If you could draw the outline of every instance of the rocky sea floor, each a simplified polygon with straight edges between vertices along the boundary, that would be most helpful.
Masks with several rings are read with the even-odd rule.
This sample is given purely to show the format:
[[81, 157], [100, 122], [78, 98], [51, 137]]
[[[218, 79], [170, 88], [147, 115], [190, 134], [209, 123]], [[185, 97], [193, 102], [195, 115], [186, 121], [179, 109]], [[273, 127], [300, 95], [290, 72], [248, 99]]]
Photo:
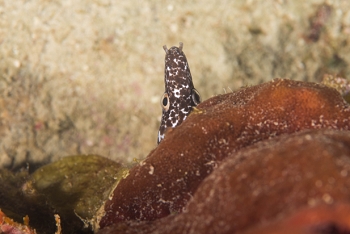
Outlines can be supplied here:
[[[206, 233], [346, 233], [350, 231], [349, 188], [349, 113], [350, 41], [350, 1], [255, 1], [177, 2], [130, 1], [117, 3], [106, 0], [76, 1], [18, 1], [4, 0], [0, 7], [0, 171], [0, 228], [6, 233], [63, 233]], [[156, 143], [161, 111], [159, 100], [164, 91], [164, 44], [170, 47], [183, 42], [195, 86], [204, 100], [182, 125], [168, 132], [164, 141], [157, 147]]]

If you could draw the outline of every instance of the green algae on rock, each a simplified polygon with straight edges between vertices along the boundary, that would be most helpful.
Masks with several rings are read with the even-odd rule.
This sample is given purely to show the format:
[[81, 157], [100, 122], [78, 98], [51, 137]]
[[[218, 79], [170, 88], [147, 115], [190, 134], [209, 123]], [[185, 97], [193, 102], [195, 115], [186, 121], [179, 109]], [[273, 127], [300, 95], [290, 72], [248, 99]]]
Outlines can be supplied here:
[[350, 130], [350, 107], [336, 90], [319, 84], [294, 81], [283, 79], [276, 79], [270, 82], [259, 85], [241, 89], [235, 92], [210, 98], [197, 106], [200, 111], [191, 115], [180, 126], [167, 132], [165, 138], [157, 148], [152, 151], [144, 161], [130, 170], [130, 174], [126, 179], [122, 179], [114, 191], [112, 199], [105, 203], [105, 216], [101, 219], [100, 228], [116, 223], [128, 220], [153, 220], [164, 217], [172, 213], [178, 213], [182, 211], [201, 183], [213, 170], [222, 159], [235, 154], [240, 149], [259, 141], [283, 134], [288, 134], [307, 129], [318, 129], [323, 128], [343, 130]]
[[[95, 216], [97, 211], [102, 205], [104, 201], [108, 199], [109, 194], [122, 177], [126, 175], [128, 168], [124, 167], [119, 163], [115, 162], [103, 157], [95, 155], [82, 155], [78, 156], [73, 156], [65, 157], [53, 163], [47, 165], [40, 168], [32, 174], [30, 180], [23, 186], [24, 190], [28, 197], [41, 197], [60, 214], [62, 220], [70, 219], [71, 225], [79, 223], [82, 229], [83, 224], [80, 219], [86, 224], [93, 224], [98, 217]], [[80, 230], [78, 226], [76, 230]], [[63, 226], [63, 229], [67, 228]]]

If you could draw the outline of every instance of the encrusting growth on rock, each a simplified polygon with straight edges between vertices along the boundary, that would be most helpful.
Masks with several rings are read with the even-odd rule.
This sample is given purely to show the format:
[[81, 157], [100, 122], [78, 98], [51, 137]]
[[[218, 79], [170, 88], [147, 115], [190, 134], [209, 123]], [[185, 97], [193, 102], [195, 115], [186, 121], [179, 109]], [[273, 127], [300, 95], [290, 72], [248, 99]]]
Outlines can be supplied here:
[[221, 162], [225, 157], [234, 157], [237, 151], [254, 143], [284, 134], [289, 134], [308, 129], [325, 129], [350, 130], [350, 107], [342, 98], [337, 91], [320, 84], [295, 81], [284, 79], [275, 79], [270, 82], [255, 86], [241, 89], [235, 92], [210, 98], [196, 107], [202, 111], [191, 115], [179, 126], [168, 132], [166, 137], [158, 147], [151, 152], [143, 162], [131, 169], [127, 178], [121, 180], [113, 193], [113, 197], [105, 203], [105, 213], [100, 222], [101, 228], [128, 220], [154, 220], [167, 216], [172, 213], [180, 213], [194, 194], [201, 183]]
[[[350, 171], [350, 132], [324, 129], [307, 130], [266, 140], [241, 149], [233, 155], [226, 158], [199, 186], [193, 197], [186, 207], [186, 212], [156, 220], [151, 223], [137, 222], [120, 223], [102, 230], [101, 234], [114, 233], [132, 234], [141, 233], [146, 234], [155, 233], [162, 234], [171, 233], [175, 234], [190, 233], [240, 233], [253, 227], [248, 233], [287, 233], [300, 234], [349, 233], [350, 229], [349, 219], [350, 215], [350, 180], [348, 175]], [[326, 232], [326, 230], [343, 230], [340, 232]], [[296, 212], [293, 218], [287, 217]], [[259, 224], [264, 226], [255, 229]]]

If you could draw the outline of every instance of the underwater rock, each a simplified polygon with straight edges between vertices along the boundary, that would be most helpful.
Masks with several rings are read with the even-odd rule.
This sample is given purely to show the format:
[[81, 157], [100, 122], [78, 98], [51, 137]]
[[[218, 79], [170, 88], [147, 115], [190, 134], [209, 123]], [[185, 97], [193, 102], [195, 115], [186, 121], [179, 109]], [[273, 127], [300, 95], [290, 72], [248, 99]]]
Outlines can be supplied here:
[[29, 227], [29, 220], [28, 216], [27, 216], [23, 218], [24, 222], [24, 224], [21, 224], [14, 221], [11, 218], [7, 217], [0, 209], [0, 233], [11, 234], [36, 234], [36, 231]]
[[[150, 222], [127, 222], [114, 225], [101, 230], [99, 234], [118, 233], [156, 233], [160, 234], [164, 233], [240, 233], [254, 227], [288, 216], [301, 209], [307, 209], [311, 207], [336, 204], [340, 202], [350, 202], [350, 131], [322, 130], [307, 130], [289, 135], [285, 135], [260, 142], [245, 148], [226, 158], [202, 183], [187, 206], [184, 212]], [[349, 231], [349, 220], [345, 221], [346, 217], [350, 217], [350, 205], [343, 205], [339, 207], [320, 208], [298, 214], [292, 220], [297, 220], [308, 216], [300, 225], [308, 226], [322, 229], [322, 225], [317, 225], [316, 220], [323, 221], [325, 230], [333, 227], [341, 229], [346, 224]], [[321, 212], [312, 219], [308, 214], [315, 214], [316, 210]], [[287, 220], [285, 225], [290, 227], [295, 224]], [[316, 233], [333, 233], [331, 232], [312, 232]], [[327, 217], [327, 211], [332, 211]], [[250, 233], [263, 233], [259, 231]]]
[[318, 204], [331, 204], [337, 201], [345, 201], [350, 202], [350, 132], [323, 130], [325, 131], [308, 131], [264, 141], [245, 149], [240, 150], [236, 155], [230, 157], [202, 183], [195, 194], [192, 202], [188, 204], [187, 211], [174, 222], [183, 227], [182, 233], [232, 233], [289, 213], [304, 206], [314, 206]]
[[345, 234], [350, 233], [350, 203], [336, 203], [338, 204], [326, 205], [321, 205], [314, 207], [300, 210], [291, 215], [284, 219], [269, 224], [254, 228], [250, 229], [242, 234], [253, 234], [257, 233], [262, 234]]
[[[74, 233], [95, 222], [94, 219], [99, 219], [97, 211], [108, 198], [109, 194], [123, 176], [127, 174], [128, 168], [124, 167], [120, 164], [107, 158], [96, 155], [76, 155], [62, 158], [55, 162], [42, 167], [35, 171], [30, 177], [30, 179], [21, 187], [29, 203], [44, 204], [55, 209], [55, 213], [47, 213], [46, 215], [50, 217], [54, 224], [54, 214], [57, 212], [61, 217], [63, 231], [70, 233]], [[35, 222], [41, 216], [31, 215]]]
[[27, 169], [22, 169], [16, 172], [11, 171], [6, 169], [0, 169], [0, 206], [1, 210], [6, 216], [11, 218], [14, 222], [21, 223], [23, 222], [23, 217], [30, 217], [30, 226], [36, 229], [37, 233], [45, 233], [44, 230], [48, 230], [48, 233], [54, 233], [56, 227], [53, 218], [54, 210], [46, 204], [45, 200], [40, 199], [40, 200], [33, 199], [26, 196], [22, 189], [22, 185], [28, 180], [29, 174]]
[[165, 138], [148, 156], [144, 161], [130, 170], [127, 178], [121, 180], [113, 193], [113, 197], [105, 203], [105, 213], [99, 224], [101, 228], [126, 220], [153, 220], [164, 217], [172, 213], [180, 213], [202, 182], [224, 158], [237, 154], [238, 150], [259, 141], [283, 134], [292, 133], [306, 129], [318, 129], [325, 128], [343, 130], [350, 130], [350, 107], [336, 90], [319, 84], [280, 79], [276, 79], [270, 82], [251, 87], [243, 88], [235, 92], [211, 98], [198, 105], [181, 125], [167, 131]]
[[322, 84], [323, 84], [329, 87], [335, 88], [349, 104], [350, 102], [350, 80], [341, 77], [329, 75], [330, 74], [327, 74], [323, 76]]

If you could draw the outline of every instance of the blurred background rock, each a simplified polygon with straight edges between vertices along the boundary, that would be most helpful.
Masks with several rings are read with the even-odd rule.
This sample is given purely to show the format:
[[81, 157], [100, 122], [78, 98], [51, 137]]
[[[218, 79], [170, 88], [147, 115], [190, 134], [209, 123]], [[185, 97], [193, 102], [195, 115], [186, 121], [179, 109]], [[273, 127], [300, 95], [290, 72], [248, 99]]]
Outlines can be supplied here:
[[143, 158], [155, 147], [161, 112], [159, 101], [164, 91], [163, 77], [165, 51], [161, 48], [164, 44], [170, 47], [183, 42], [196, 88], [201, 94], [203, 100], [215, 95], [237, 89], [246, 85], [254, 85], [278, 77], [309, 81], [321, 81], [324, 74], [335, 74], [350, 78], [350, 1], [288, 0], [262, 1], [257, 0], [241, 1], [160, 1], [148, 0], [126, 1], [96, 0], [59, 0], [55, 1], [39, 0], [0, 0], [0, 167], [14, 168], [26, 163], [37, 165], [56, 160], [61, 157], [79, 154], [97, 154], [125, 162]]

